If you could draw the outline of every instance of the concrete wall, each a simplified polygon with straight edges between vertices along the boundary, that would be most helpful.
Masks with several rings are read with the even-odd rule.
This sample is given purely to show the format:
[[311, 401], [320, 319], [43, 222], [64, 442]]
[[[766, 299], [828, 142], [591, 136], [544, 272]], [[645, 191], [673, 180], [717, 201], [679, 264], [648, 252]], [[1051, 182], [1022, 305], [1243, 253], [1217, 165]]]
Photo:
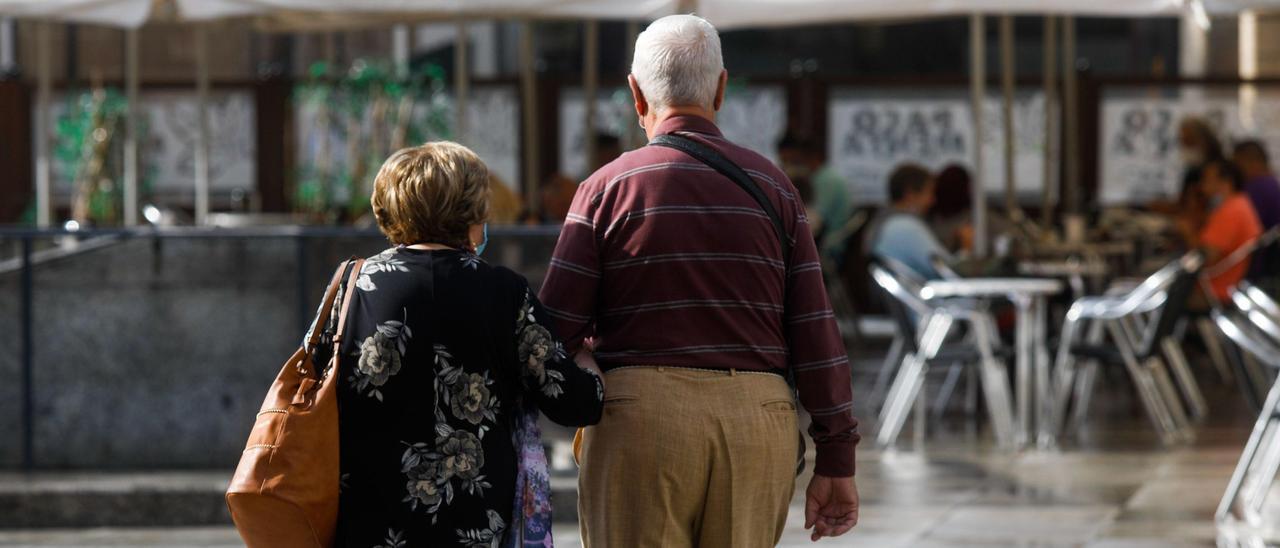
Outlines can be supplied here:
[[[34, 313], [35, 462], [39, 468], [131, 469], [144, 468], [233, 467], [268, 386], [302, 336], [300, 309], [312, 314], [334, 266], [349, 254], [366, 256], [386, 247], [378, 238], [308, 240], [307, 303], [298, 303], [298, 242], [290, 238], [256, 239], [136, 238], [100, 249], [38, 264], [35, 272]], [[0, 274], [0, 467], [16, 467], [21, 461], [21, 418], [19, 274]], [[496, 237], [486, 259], [516, 268], [538, 284], [555, 237], [539, 237], [520, 244]]]

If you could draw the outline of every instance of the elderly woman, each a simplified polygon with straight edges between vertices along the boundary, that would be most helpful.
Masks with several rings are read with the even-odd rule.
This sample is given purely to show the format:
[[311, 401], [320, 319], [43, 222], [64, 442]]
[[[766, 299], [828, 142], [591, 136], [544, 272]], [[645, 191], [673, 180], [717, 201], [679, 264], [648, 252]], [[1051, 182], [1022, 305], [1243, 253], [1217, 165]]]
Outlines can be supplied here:
[[596, 423], [601, 415], [603, 387], [598, 375], [575, 365], [546, 326], [547, 315], [522, 276], [504, 268], [491, 266], [479, 257], [487, 239], [484, 226], [490, 207], [489, 170], [473, 152], [455, 143], [436, 142], [395, 152], [378, 172], [371, 202], [378, 225], [394, 246], [368, 259], [358, 277], [342, 345], [339, 375], [341, 486], [337, 546], [497, 546], [511, 529], [518, 456], [513, 441], [516, 420], [527, 402], [559, 424], [578, 426]]

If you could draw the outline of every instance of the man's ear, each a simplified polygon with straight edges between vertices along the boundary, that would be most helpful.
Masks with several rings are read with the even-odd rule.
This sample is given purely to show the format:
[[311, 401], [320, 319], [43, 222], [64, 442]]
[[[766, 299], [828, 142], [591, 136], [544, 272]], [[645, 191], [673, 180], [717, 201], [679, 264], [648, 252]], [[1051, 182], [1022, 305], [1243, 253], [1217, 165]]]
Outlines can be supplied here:
[[723, 70], [720, 74], [715, 99], [713, 105], [713, 109], [718, 112], [723, 104], [727, 86], [727, 70]]
[[649, 108], [647, 101], [634, 76], [635, 75], [628, 75], [628, 82], [633, 95], [634, 105], [638, 118], [642, 119], [647, 115]]

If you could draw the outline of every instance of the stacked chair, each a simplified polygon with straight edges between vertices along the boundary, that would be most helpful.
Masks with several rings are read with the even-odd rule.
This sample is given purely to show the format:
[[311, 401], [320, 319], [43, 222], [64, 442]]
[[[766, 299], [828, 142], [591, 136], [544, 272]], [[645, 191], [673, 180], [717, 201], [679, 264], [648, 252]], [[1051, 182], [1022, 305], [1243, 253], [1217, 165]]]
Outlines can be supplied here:
[[1096, 383], [1098, 364], [1123, 366], [1132, 380], [1145, 410], [1152, 421], [1162, 442], [1169, 443], [1188, 439], [1190, 435], [1188, 408], [1193, 419], [1204, 415], [1207, 405], [1175, 336], [1175, 329], [1184, 314], [1187, 298], [1195, 288], [1203, 258], [1193, 251], [1170, 263], [1130, 289], [1105, 295], [1077, 299], [1068, 310], [1063, 327], [1054, 370], [1056, 391], [1052, 415], [1059, 429], [1064, 425], [1069, 405], [1074, 401], [1074, 425], [1083, 424]]
[[[1264, 516], [1263, 509], [1280, 465], [1280, 381], [1272, 383], [1251, 433], [1215, 515], [1218, 525], [1225, 526], [1241, 523], [1255, 531], [1264, 531], [1275, 528]], [[1220, 331], [1243, 351], [1272, 370], [1280, 368], [1280, 305], [1257, 288], [1245, 283], [1232, 290], [1230, 302], [1211, 310], [1212, 320]]]
[[[909, 413], [922, 393], [925, 379], [931, 365], [966, 364], [976, 366], [997, 443], [1004, 447], [1011, 447], [1014, 442], [1014, 426], [1010, 388], [1004, 364], [998, 360], [996, 350], [998, 339], [994, 319], [983, 308], [968, 300], [928, 299], [922, 296], [924, 281], [908, 267], [889, 258], [880, 257], [872, 260], [869, 269], [874, 283], [887, 294], [889, 309], [902, 335], [898, 354], [901, 359], [881, 412], [877, 444], [887, 449], [895, 444]], [[968, 326], [967, 333], [957, 341], [949, 338], [959, 323]]]
[[[1245, 399], [1254, 410], [1261, 410], [1271, 379], [1260, 359], [1240, 345], [1225, 347], [1215, 339], [1221, 327], [1213, 316], [1205, 314], [1195, 319], [1202, 338], [1206, 339], [1211, 358], [1219, 368], [1225, 382], [1230, 382], [1234, 377]], [[1261, 318], [1268, 314], [1280, 318], [1280, 310], [1276, 310], [1274, 303], [1262, 290], [1245, 281], [1231, 291], [1227, 303], [1219, 303], [1206, 286], [1206, 292], [1213, 309], [1221, 313], [1252, 314], [1254, 318]], [[1273, 255], [1260, 252], [1274, 247], [1280, 236], [1280, 226], [1269, 230], [1220, 261], [1211, 268], [1206, 268], [1203, 281], [1247, 259], [1265, 260]], [[1264, 327], [1254, 324], [1259, 330]]]

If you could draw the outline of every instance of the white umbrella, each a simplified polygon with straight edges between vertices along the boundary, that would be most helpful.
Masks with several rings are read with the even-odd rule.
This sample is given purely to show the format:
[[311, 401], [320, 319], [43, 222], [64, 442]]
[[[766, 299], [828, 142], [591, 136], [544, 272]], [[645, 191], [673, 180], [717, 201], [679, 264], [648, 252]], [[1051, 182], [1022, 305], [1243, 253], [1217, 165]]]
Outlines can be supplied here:
[[282, 19], [300, 26], [312, 27], [320, 23], [339, 25], [362, 25], [370, 21], [387, 22], [434, 19], [487, 18], [529, 19], [534, 18], [596, 19], [651, 19], [675, 12], [678, 0], [363, 0], [359, 1], [341, 0], [175, 0], [184, 19], [213, 19], [225, 17], [251, 15]]
[[141, 26], [151, 15], [152, 0], [0, 0], [0, 16], [7, 16], [25, 18], [35, 18], [133, 28]]
[[[927, 18], [985, 13], [992, 14], [1134, 16], [1161, 14], [1177, 15], [1188, 5], [1184, 0], [698, 0], [698, 13], [722, 29], [748, 27], [796, 25], [858, 20]], [[1277, 4], [1277, 0], [1217, 0], [1210, 9], [1238, 11], [1243, 4]]]

